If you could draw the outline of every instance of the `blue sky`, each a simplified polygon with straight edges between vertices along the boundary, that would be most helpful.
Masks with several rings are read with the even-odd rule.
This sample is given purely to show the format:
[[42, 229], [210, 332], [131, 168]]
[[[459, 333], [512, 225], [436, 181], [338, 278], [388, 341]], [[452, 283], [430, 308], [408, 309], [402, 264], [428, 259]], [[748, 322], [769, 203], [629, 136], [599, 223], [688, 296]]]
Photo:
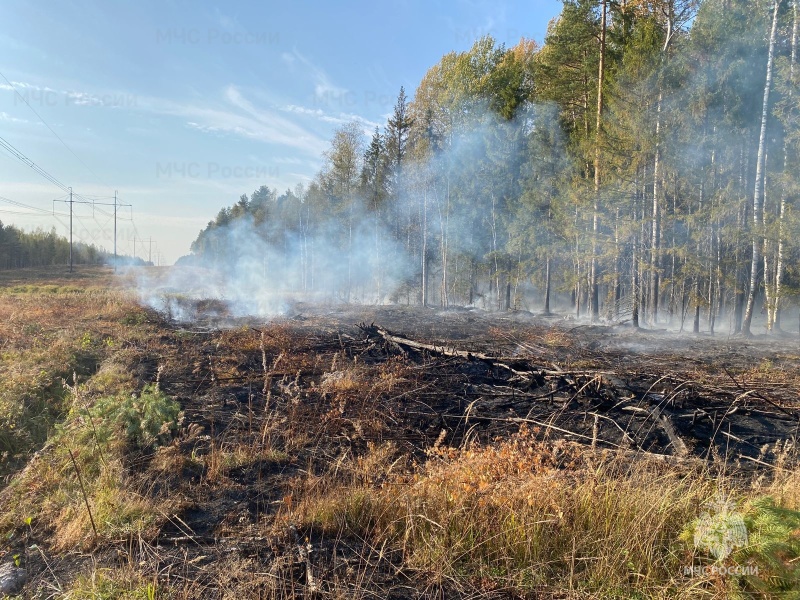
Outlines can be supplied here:
[[[167, 265], [189, 251], [189, 244], [220, 209], [263, 184], [283, 190], [311, 180], [322, 164], [322, 156], [336, 127], [355, 119], [368, 131], [384, 125], [402, 84], [411, 97], [423, 74], [447, 52], [467, 50], [479, 36], [487, 34], [510, 46], [524, 36], [542, 42], [549, 21], [561, 11], [559, 0], [493, 1], [478, 0], [366, 2], [215, 2], [79, 0], [56, 2], [5, 0], [0, 21], [0, 69], [31, 107], [0, 77], [0, 135], [38, 165], [79, 194], [107, 203], [118, 189], [120, 201], [134, 205], [119, 212], [119, 251], [132, 253], [134, 237], [155, 239], [153, 259]], [[65, 196], [61, 190], [0, 148], [0, 197], [47, 210], [65, 211], [66, 205], [51, 200]], [[107, 207], [76, 206], [76, 238], [111, 248], [113, 227]], [[28, 209], [0, 200], [0, 220], [26, 228], [40, 226], [67, 234], [64, 215], [27, 215]], [[30, 107], [59, 135], [54, 135]]]

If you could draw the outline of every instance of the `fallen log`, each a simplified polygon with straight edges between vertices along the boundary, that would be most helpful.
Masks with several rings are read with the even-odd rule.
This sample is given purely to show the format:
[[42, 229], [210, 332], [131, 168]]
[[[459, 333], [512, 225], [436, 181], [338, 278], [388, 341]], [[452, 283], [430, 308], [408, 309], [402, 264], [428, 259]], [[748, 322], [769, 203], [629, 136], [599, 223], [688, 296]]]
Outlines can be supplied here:
[[[571, 373], [541, 368], [534, 368], [524, 371], [516, 369], [507, 363], [520, 362], [519, 358], [510, 357], [494, 356], [478, 352], [448, 348], [444, 345], [429, 344], [409, 339], [395, 334], [375, 324], [367, 325], [362, 323], [357, 326], [369, 336], [374, 337], [380, 337], [390, 344], [402, 350], [404, 346], [420, 352], [424, 351], [435, 355], [464, 358], [468, 360], [479, 360], [485, 362], [491, 366], [496, 366], [507, 370], [518, 377], [528, 378], [534, 372], [544, 375], [556, 375], [563, 376]], [[600, 374], [593, 371], [592, 375]]]

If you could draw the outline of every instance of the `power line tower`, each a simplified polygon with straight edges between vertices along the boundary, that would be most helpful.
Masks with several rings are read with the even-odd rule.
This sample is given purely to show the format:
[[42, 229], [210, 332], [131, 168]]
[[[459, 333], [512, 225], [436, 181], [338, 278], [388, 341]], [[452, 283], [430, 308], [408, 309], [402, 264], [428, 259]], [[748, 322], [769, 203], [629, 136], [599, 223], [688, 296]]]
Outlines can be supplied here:
[[117, 199], [117, 192], [115, 189], [114, 196], [114, 271], [116, 274], [117, 268], [117, 232], [117, 208], [118, 204]]
[[69, 264], [69, 272], [72, 273], [73, 269], [73, 194], [72, 187], [69, 187], [69, 201], [70, 235], [70, 241]]
[[137, 257], [136, 252], [136, 245], [137, 239], [143, 244], [148, 244], [148, 261], [146, 262], [152, 263], [152, 244], [156, 241], [151, 238], [146, 239], [142, 238], [138, 238], [134, 235], [133, 242], [133, 255], [135, 259]]
[[84, 204], [95, 206], [114, 206], [114, 270], [116, 273], [117, 267], [117, 208], [124, 206], [130, 207], [130, 204], [122, 203], [118, 202], [117, 192], [115, 191], [113, 203], [106, 203], [87, 200], [75, 200], [73, 194], [72, 187], [69, 187], [69, 199], [61, 200], [55, 200], [52, 202], [65, 202], [69, 204], [70, 230], [70, 257], [69, 272], [73, 272], [73, 206], [75, 203]]

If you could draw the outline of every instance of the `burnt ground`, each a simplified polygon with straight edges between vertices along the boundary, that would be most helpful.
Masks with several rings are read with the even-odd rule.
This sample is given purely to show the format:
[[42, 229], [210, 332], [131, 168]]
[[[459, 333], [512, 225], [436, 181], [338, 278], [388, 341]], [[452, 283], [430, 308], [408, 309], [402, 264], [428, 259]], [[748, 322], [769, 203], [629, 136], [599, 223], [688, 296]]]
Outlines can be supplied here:
[[[297, 548], [294, 529], [283, 531], [268, 551], [259, 535], [242, 536], [241, 525], [255, 527], [279, 508], [293, 481], [308, 471], [322, 471], [343, 452], [358, 455], [369, 444], [391, 440], [420, 461], [433, 444], [461, 445], [468, 439], [486, 442], [509, 435], [528, 423], [544, 438], [563, 438], [603, 448], [612, 448], [743, 473], [765, 468], [786, 451], [782, 444], [795, 438], [798, 428], [797, 340], [719, 339], [634, 330], [629, 327], [586, 326], [556, 318], [542, 319], [527, 313], [494, 314], [465, 309], [437, 310], [412, 307], [322, 307], [297, 304], [291, 315], [276, 322], [283, 340], [268, 353], [270, 399], [263, 401], [263, 357], [255, 346], [239, 355], [234, 369], [222, 367], [228, 358], [220, 332], [199, 320], [185, 330], [193, 343], [182, 342], [181, 354], [191, 347], [193, 372], [164, 376], [179, 398], [192, 380], [192, 395], [185, 396], [187, 420], [200, 425], [223, 445], [248, 437], [248, 411], [262, 412], [268, 404], [281, 413], [290, 436], [313, 432], [295, 457], [282, 462], [247, 464], [227, 472], [228, 486], [194, 487], [198, 493], [179, 521], [161, 531], [162, 544], [226, 547], [224, 540], [237, 531], [226, 551], [244, 553], [259, 564], [274, 565]], [[369, 380], [381, 366], [397, 363], [403, 381], [391, 392], [356, 389], [350, 398], [326, 394], [326, 384], [355, 365]], [[348, 564], [369, 551], [359, 540], [327, 540], [321, 532], [306, 532], [317, 550], [316, 562], [330, 577], [346, 579]], [[417, 585], [377, 567], [369, 573], [371, 585], [389, 597], [415, 597], [423, 593]], [[245, 331], [256, 336], [265, 328], [261, 321], [250, 319], [226, 322], [229, 331]], [[306, 356], [301, 366], [283, 370], [280, 352]], [[300, 557], [294, 556], [294, 573], [282, 573], [282, 581], [305, 581]], [[201, 568], [192, 577], [212, 591], [215, 575], [204, 582]]]
[[[428, 390], [414, 393], [420, 401], [413, 419], [403, 418], [409, 437], [430, 442], [430, 434], [446, 431], [445, 442], [457, 446], [471, 427], [485, 440], [527, 421], [543, 428], [544, 433], [598, 445], [668, 455], [726, 462], [737, 467], [752, 467], [757, 459], [769, 461], [775, 444], [794, 440], [800, 426], [800, 341], [793, 336], [738, 337], [678, 334], [663, 330], [634, 329], [629, 326], [596, 326], [581, 324], [555, 316], [544, 318], [526, 312], [492, 313], [469, 309], [422, 309], [415, 307], [346, 307], [335, 309], [298, 305], [286, 321], [295, 330], [336, 340], [347, 355], [374, 364], [400, 356], [422, 369]], [[395, 339], [416, 342], [433, 348], [418, 348]], [[389, 341], [378, 330], [389, 334]]]
[[[435, 445], [459, 446], [470, 441], [490, 442], [529, 426], [544, 439], [558, 438], [660, 460], [750, 476], [786, 457], [800, 427], [798, 339], [714, 338], [633, 329], [626, 326], [589, 326], [556, 317], [537, 317], [529, 313], [490, 313], [467, 309], [440, 310], [397, 306], [316, 306], [297, 303], [289, 315], [270, 321], [226, 318], [219, 306], [198, 306], [196, 322], [171, 324], [146, 367], [154, 379], [159, 364], [162, 389], [180, 400], [186, 412], [182, 432], [173, 445], [130, 466], [147, 475], [149, 496], [171, 498], [175, 504], [154, 539], [122, 542], [108, 553], [112, 562], [139, 562], [164, 585], [182, 587], [186, 597], [225, 597], [225, 589], [252, 589], [253, 596], [289, 596], [299, 589], [308, 591], [309, 573], [339, 590], [374, 590], [363, 597], [405, 598], [430, 597], [424, 579], [403, 571], [393, 553], [375, 550], [366, 540], [333, 538], [324, 530], [300, 530], [281, 514], [290, 512], [292, 497], [312, 476], [326, 474], [341, 456], [359, 456], [372, 444], [393, 441], [410, 463], [425, 460], [425, 451]], [[275, 452], [248, 456], [242, 449], [268, 446]], [[49, 568], [42, 567], [37, 580], [47, 581]]]

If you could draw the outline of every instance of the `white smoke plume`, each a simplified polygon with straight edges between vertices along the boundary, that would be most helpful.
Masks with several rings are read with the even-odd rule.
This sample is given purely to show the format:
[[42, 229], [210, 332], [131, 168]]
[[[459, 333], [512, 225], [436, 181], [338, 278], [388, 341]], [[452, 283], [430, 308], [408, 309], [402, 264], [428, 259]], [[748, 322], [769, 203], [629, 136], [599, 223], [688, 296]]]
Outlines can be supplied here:
[[233, 220], [228, 224], [214, 229], [214, 245], [218, 251], [194, 255], [169, 270], [166, 275], [143, 272], [138, 277], [138, 290], [143, 303], [178, 321], [189, 322], [201, 316], [234, 318], [249, 316], [268, 318], [290, 313], [297, 302], [377, 304], [391, 301], [394, 293], [412, 270], [402, 248], [392, 242], [391, 237], [367, 215], [361, 213], [343, 240], [340, 232], [327, 227], [313, 235], [290, 233], [283, 234], [279, 243], [267, 240], [267, 224], [257, 225], [250, 216]]

